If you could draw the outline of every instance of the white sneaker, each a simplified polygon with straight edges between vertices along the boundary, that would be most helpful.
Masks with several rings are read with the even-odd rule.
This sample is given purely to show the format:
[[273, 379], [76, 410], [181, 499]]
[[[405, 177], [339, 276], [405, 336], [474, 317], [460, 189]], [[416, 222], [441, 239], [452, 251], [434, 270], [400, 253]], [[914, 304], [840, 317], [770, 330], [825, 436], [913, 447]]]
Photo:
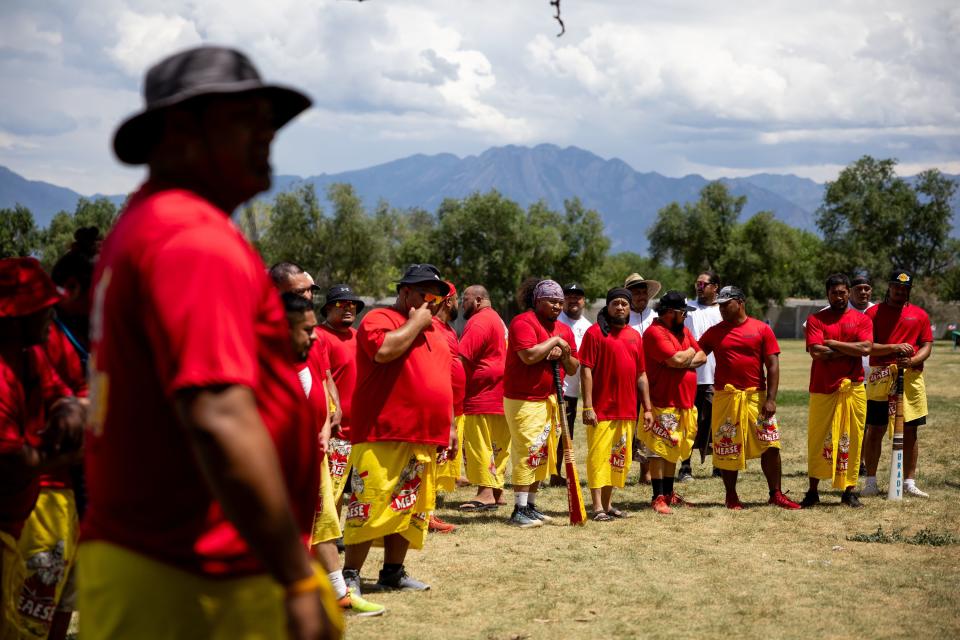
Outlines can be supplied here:
[[879, 495], [879, 491], [876, 484], [866, 484], [860, 492], [861, 497], [870, 497]]
[[928, 498], [929, 494], [921, 490], [914, 484], [904, 484], [904, 492], [913, 496], [924, 498]]

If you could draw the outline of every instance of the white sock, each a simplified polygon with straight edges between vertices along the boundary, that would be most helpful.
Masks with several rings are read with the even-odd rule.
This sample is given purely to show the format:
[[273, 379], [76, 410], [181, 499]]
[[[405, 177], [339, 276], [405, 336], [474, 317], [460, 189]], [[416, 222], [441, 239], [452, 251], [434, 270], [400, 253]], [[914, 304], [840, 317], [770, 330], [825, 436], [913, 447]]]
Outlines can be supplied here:
[[335, 593], [337, 598], [342, 598], [347, 595], [347, 588], [341, 569], [328, 573], [328, 577]]
[[915, 480], [913, 479], [907, 479], [905, 480], [904, 481], [904, 486], [907, 487], [915, 487]]
[[524, 507], [528, 505], [528, 500], [529, 492], [523, 491], [524, 492], [518, 491], [515, 494], [515, 502], [516, 506], [520, 507]]
[[865, 486], [868, 487], [873, 486], [871, 487], [876, 487], [877, 485], [877, 481], [876, 476], [866, 476], [865, 479]]

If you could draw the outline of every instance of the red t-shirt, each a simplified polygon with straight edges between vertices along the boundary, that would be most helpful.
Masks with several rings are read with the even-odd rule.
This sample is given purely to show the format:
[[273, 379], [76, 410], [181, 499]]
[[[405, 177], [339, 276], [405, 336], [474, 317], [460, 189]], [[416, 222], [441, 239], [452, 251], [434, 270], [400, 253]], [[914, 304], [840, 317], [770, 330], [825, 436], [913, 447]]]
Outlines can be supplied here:
[[504, 370], [507, 351], [507, 328], [495, 310], [487, 306], [475, 313], [467, 322], [460, 340], [460, 356], [464, 364], [466, 376], [466, 397], [464, 403], [464, 413], [468, 415], [503, 415], [503, 384]]
[[[822, 345], [827, 339], [845, 342], [854, 342], [872, 341], [873, 332], [872, 321], [866, 314], [848, 308], [839, 314], [828, 308], [808, 317], [806, 328], [806, 345], [808, 350], [813, 345]], [[809, 390], [812, 393], [833, 393], [838, 389], [843, 379], [849, 379], [855, 384], [863, 381], [864, 377], [862, 357], [842, 355], [828, 360], [813, 360], [811, 370]]]
[[309, 360], [300, 365], [297, 374], [300, 384], [307, 399], [310, 410], [311, 423], [315, 426], [315, 432], [318, 436], [327, 418], [328, 410], [328, 401], [323, 385], [325, 374], [318, 370]]
[[451, 354], [451, 375], [453, 395], [453, 404], [454, 416], [459, 416], [464, 415], [464, 407], [466, 380], [466, 376], [464, 366], [460, 358], [458, 339], [455, 330], [446, 323], [434, 316], [433, 322], [443, 334], [446, 338], [450, 348]]
[[340, 409], [342, 413], [341, 426], [341, 432], [345, 439], [350, 440], [351, 410], [353, 393], [356, 385], [357, 371], [357, 330], [351, 327], [345, 332], [336, 331], [322, 324], [320, 330], [327, 344], [329, 357], [329, 367], [340, 398]]
[[693, 348], [699, 352], [700, 348], [690, 331], [684, 326], [681, 342], [657, 317], [644, 333], [642, 343], [650, 388], [651, 401], [654, 407], [662, 408], [673, 407], [680, 409], [689, 409], [694, 406], [697, 386], [696, 369], [680, 369], [667, 366], [665, 362], [678, 352]]
[[590, 368], [592, 376], [592, 406], [599, 420], [636, 420], [638, 416], [638, 397], [637, 379], [645, 370], [643, 351], [643, 341], [639, 333], [628, 326], [621, 328], [611, 327], [607, 336], [603, 336], [599, 326], [595, 323], [585, 332], [579, 354], [581, 366]]
[[157, 190], [149, 183], [133, 196], [104, 243], [95, 274], [91, 334], [93, 349], [90, 363], [92, 418], [85, 445], [89, 503], [82, 535], [87, 539], [104, 540], [193, 572], [226, 577], [265, 571], [210, 492], [174, 406], [174, 395], [186, 389], [240, 384], [253, 390], [261, 420], [275, 445], [294, 515], [304, 536], [310, 533], [320, 481], [315, 432], [296, 373], [285, 312], [261, 259], [222, 210], [191, 192], [177, 189]]
[[779, 345], [771, 328], [765, 323], [749, 316], [742, 324], [735, 324], [724, 321], [708, 329], [698, 341], [700, 346], [705, 352], [714, 354], [716, 363], [714, 388], [721, 390], [727, 383], [740, 390], [751, 388], [766, 390], [764, 363], [768, 355], [780, 353]]
[[[538, 318], [532, 309], [515, 317], [510, 323], [508, 337], [509, 348], [504, 371], [504, 397], [520, 400], [541, 401], [555, 394], [553, 371], [553, 362], [545, 359], [531, 365], [525, 364], [516, 352], [532, 348], [554, 336], [559, 336], [569, 344], [573, 357], [577, 357], [576, 341], [570, 327], [558, 320], [554, 322], [552, 327], [545, 326]], [[564, 368], [560, 366], [561, 384], [565, 375]]]
[[[76, 397], [88, 397], [86, 374], [76, 347], [70, 341], [56, 322], [50, 322], [47, 340], [43, 346], [48, 359], [58, 376]], [[70, 467], [62, 466], [50, 472], [42, 474], [40, 478], [40, 487], [45, 488], [54, 488], [59, 489], [72, 487]]]
[[432, 323], [418, 335], [404, 354], [389, 363], [376, 363], [373, 358], [385, 340], [386, 334], [403, 326], [409, 318], [391, 307], [371, 310], [362, 320], [357, 337], [357, 379], [352, 408], [352, 442], [400, 441], [444, 446], [448, 444], [452, 417], [453, 395], [451, 376], [451, 352], [446, 338]]
[[[904, 343], [913, 345], [916, 352], [923, 343], [933, 341], [933, 336], [928, 314], [921, 308], [908, 302], [901, 308], [883, 302], [867, 309], [865, 315], [873, 321], [873, 342], [880, 344], [899, 344]], [[870, 367], [883, 366], [895, 363], [896, 355], [891, 354], [886, 356], [871, 356], [869, 362]], [[923, 362], [916, 369], [923, 371]]]
[[[39, 433], [46, 425], [46, 413], [49, 406], [59, 398], [73, 395], [70, 389], [60, 380], [41, 346], [24, 349], [4, 347], [0, 349], [0, 455], [5, 456], [19, 452], [26, 443], [37, 447], [40, 443]], [[18, 539], [23, 525], [33, 509], [40, 487], [39, 477], [32, 474], [22, 477], [11, 477], [5, 474], [0, 483], [0, 529]]]

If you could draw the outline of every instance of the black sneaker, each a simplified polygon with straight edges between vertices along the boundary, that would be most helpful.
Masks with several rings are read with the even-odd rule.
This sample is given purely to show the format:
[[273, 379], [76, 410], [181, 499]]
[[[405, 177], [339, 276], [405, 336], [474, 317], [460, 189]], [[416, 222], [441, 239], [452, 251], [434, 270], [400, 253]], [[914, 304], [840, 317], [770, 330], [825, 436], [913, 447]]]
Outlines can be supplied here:
[[852, 508], [859, 508], [863, 507], [863, 505], [859, 498], [857, 494], [852, 492], [844, 492], [841, 497], [841, 503], [846, 505]]
[[692, 473], [692, 469], [686, 468], [681, 468], [676, 479], [676, 483], [681, 483], [690, 481], [694, 480]]
[[802, 508], [807, 508], [811, 507], [820, 503], [818, 491], [814, 490], [808, 490], [805, 495], [800, 504]]
[[347, 589], [352, 591], [358, 595], [362, 595], [361, 586], [360, 574], [358, 570], [347, 569], [343, 569], [342, 573]]
[[521, 507], [515, 505], [514, 509], [508, 522], [510, 525], [522, 528], [529, 528], [542, 526], [543, 523], [531, 513], [528, 506]]
[[394, 572], [388, 573], [383, 570], [380, 571], [378, 581], [376, 585], [379, 589], [385, 590], [423, 591], [431, 589], [429, 585], [411, 577], [406, 573], [405, 569], [401, 566], [399, 570]]
[[527, 507], [528, 511], [527, 515], [541, 521], [545, 523], [553, 521], [553, 517], [547, 515], [539, 511], [534, 503], [528, 503]]

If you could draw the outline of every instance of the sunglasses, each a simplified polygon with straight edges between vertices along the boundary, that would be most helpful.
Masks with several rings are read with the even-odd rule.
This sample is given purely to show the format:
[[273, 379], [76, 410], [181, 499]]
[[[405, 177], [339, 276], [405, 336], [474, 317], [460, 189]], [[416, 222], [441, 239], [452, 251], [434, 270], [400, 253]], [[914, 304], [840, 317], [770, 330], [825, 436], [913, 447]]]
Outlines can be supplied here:
[[354, 301], [338, 301], [333, 304], [337, 308], [344, 308], [355, 309], [357, 305]]
[[417, 289], [412, 289], [421, 295], [422, 295], [426, 303], [431, 304], [436, 304], [441, 302], [445, 299], [444, 295], [437, 294], [430, 292], [424, 291]]

